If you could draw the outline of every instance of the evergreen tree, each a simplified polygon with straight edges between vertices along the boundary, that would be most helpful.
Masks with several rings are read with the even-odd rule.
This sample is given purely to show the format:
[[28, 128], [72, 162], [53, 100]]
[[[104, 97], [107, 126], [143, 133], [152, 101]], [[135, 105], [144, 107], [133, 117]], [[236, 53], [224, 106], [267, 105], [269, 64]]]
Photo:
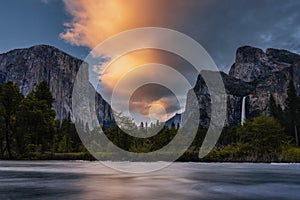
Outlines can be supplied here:
[[[0, 116], [0, 158], [4, 157], [3, 156], [3, 148], [5, 135], [4, 131], [5, 127], [4, 124], [4, 120], [2, 116]], [[4, 113], [3, 112], [2, 103], [0, 103], [0, 114]], [[2, 93], [2, 85], [0, 85], [0, 96]]]
[[38, 84], [33, 92], [34, 97], [39, 101], [43, 101], [48, 107], [52, 108], [52, 104], [54, 103], [54, 99], [50, 90], [46, 81], [42, 81], [42, 82]]
[[50, 91], [46, 83], [45, 82], [41, 82], [34, 91], [29, 94], [21, 103], [18, 110], [17, 120], [18, 122], [18, 138], [24, 138], [24, 142], [27, 147], [22, 147], [23, 150], [26, 149], [30, 151], [35, 148], [39, 149], [43, 152], [46, 151], [51, 150], [52, 146], [53, 138], [55, 134], [56, 130], [57, 122], [55, 119], [56, 114], [52, 107], [54, 100]]
[[273, 95], [270, 96], [269, 105], [269, 114], [272, 118], [273, 117], [283, 126], [285, 125], [285, 121], [286, 121], [284, 118], [284, 114], [282, 109], [280, 105], [276, 103], [275, 99], [274, 99]]
[[262, 113], [260, 116], [253, 119], [253, 121], [249, 121], [244, 124], [244, 126], [240, 127], [237, 131], [239, 138], [240, 151], [249, 155], [250, 154], [257, 156], [255, 157], [260, 157], [274, 155], [275, 158], [277, 156], [281, 148], [281, 145], [286, 143], [288, 139], [283, 133], [283, 129], [274, 117], [266, 117]]
[[170, 140], [171, 139], [176, 135], [177, 131], [176, 127], [174, 122], [172, 122], [170, 130], [170, 137], [168, 139]]
[[286, 113], [288, 122], [287, 123], [287, 128], [289, 132], [293, 132], [294, 137], [297, 148], [299, 146], [298, 133], [297, 127], [299, 124], [299, 116], [300, 118], [299, 111], [299, 99], [298, 99], [294, 85], [292, 81], [290, 81], [288, 86], [287, 93], [287, 98], [285, 102], [286, 108]]
[[269, 101], [269, 112], [270, 116], [274, 116], [272, 117], [277, 118], [277, 106], [274, 98], [272, 94], [271, 95]]
[[140, 124], [140, 128], [143, 129], [144, 127], [144, 123], [142, 121]]
[[24, 97], [23, 96], [20, 91], [18, 86], [10, 81], [6, 83], [1, 87], [0, 100], [0, 104], [1, 110], [0, 108], [1, 115], [3, 119], [4, 124], [2, 125], [3, 127], [3, 132], [5, 140], [5, 146], [1, 151], [2, 156], [6, 151], [7, 153], [9, 158], [12, 158], [12, 151], [11, 146], [13, 141], [13, 137], [15, 133], [14, 127], [15, 119], [16, 112], [20, 102], [21, 102]]
[[60, 145], [66, 147], [64, 148], [61, 147], [60, 150], [62, 152], [78, 152], [80, 149], [81, 145], [81, 141], [77, 133], [75, 125], [71, 120], [71, 117], [69, 112], [67, 118], [63, 120], [60, 129], [60, 137], [62, 142], [66, 144]]

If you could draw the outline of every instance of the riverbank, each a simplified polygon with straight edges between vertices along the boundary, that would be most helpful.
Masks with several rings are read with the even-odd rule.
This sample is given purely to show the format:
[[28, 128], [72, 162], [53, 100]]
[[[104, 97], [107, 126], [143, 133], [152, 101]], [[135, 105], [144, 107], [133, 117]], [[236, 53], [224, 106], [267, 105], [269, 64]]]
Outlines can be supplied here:
[[[226, 149], [220, 150], [212, 150], [205, 158], [199, 159], [198, 155], [199, 151], [188, 151], [183, 154], [180, 158], [175, 161], [180, 162], [220, 162], [239, 163], [243, 162], [254, 163], [300, 163], [300, 148], [295, 148], [291, 147], [284, 150], [279, 154], [266, 155], [262, 156], [256, 155], [238, 155], [237, 151], [232, 149], [230, 150]], [[93, 161], [97, 160], [88, 152], [82, 152], [60, 153], [55, 153], [47, 152], [42, 154], [40, 153], [32, 153], [26, 157], [14, 157], [11, 159], [0, 159], [1, 160], [80, 160]], [[100, 160], [109, 161], [116, 157], [110, 153], [102, 153], [98, 152], [97, 156]], [[168, 153], [164, 156], [168, 159]], [[154, 158], [148, 161], [156, 161]]]

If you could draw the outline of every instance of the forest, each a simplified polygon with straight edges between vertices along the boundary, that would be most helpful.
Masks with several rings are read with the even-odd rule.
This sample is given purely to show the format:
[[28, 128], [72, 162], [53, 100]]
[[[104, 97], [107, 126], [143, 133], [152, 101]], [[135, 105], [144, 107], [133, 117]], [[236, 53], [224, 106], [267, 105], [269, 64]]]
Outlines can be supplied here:
[[[0, 159], [66, 159], [74, 159], [95, 160], [86, 149], [77, 133], [75, 125], [71, 120], [70, 113], [66, 119], [60, 120], [56, 119], [56, 114], [52, 106], [55, 101], [50, 91], [46, 82], [42, 82], [36, 86], [35, 90], [30, 93], [25, 97], [20, 91], [19, 87], [14, 82], [8, 82], [0, 86]], [[295, 87], [291, 81], [288, 88], [288, 96], [286, 100], [284, 110], [278, 105], [272, 95], [270, 99], [268, 112], [262, 113], [258, 116], [246, 122], [243, 126], [239, 125], [224, 128], [216, 146], [206, 157], [199, 159], [198, 154], [207, 130], [203, 128], [199, 127], [196, 137], [189, 148], [177, 161], [236, 162], [300, 162], [300, 150], [299, 145], [298, 130], [300, 123], [300, 99], [296, 94]], [[132, 152], [151, 152], [159, 149], [166, 145], [176, 136], [179, 126], [174, 124], [170, 127], [163, 126], [160, 121], [153, 124], [142, 123], [135, 127], [146, 134], [162, 126], [158, 134], [145, 138], [136, 138], [125, 133], [112, 122], [109, 127], [102, 127], [107, 138], [115, 145], [125, 150]], [[91, 139], [98, 130], [89, 130], [88, 125], [78, 121], [78, 129], [86, 131]], [[102, 159], [110, 159], [103, 153]]]

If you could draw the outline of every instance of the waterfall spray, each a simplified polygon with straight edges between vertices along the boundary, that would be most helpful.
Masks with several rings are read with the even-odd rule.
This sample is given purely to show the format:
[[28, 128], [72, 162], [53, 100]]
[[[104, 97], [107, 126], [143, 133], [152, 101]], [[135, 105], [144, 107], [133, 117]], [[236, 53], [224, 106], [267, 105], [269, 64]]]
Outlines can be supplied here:
[[244, 96], [242, 100], [242, 104], [241, 119], [241, 124], [243, 127], [244, 122], [245, 124], [246, 118], [246, 113], [245, 108], [246, 100], [246, 96]]

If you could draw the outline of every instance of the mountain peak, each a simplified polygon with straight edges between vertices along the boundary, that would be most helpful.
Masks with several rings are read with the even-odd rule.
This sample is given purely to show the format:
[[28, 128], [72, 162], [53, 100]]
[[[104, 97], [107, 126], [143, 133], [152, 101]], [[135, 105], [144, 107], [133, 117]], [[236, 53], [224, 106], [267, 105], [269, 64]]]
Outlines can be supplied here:
[[55, 47], [50, 45], [44, 44], [40, 44], [29, 47], [21, 48], [17, 48], [4, 53], [0, 53], [0, 57], [3, 56], [13, 56], [20, 55], [31, 54], [36, 56], [45, 57], [53, 55], [57, 55], [70, 57], [70, 58], [79, 60], [81, 60], [77, 58]]
[[237, 49], [235, 62], [232, 66], [229, 72], [229, 75], [247, 82], [250, 82], [267, 77], [274, 72], [283, 70], [285, 68], [289, 67], [296, 62], [300, 60], [300, 56], [298, 54], [292, 53], [286, 50], [282, 50], [270, 48], [265, 52], [261, 49], [254, 47], [248, 46], [244, 46]]
[[265, 54], [262, 49], [256, 48], [257, 47], [247, 46], [241, 46], [243, 47], [239, 47], [236, 52], [236, 62], [255, 62], [260, 58], [264, 56], [265, 56]]
[[66, 54], [66, 53], [59, 49], [53, 46], [44, 44], [38, 44], [40, 45], [35, 45], [28, 48], [22, 48], [21, 50], [37, 51], [54, 51], [61, 52]]
[[269, 48], [266, 51], [266, 55], [270, 56], [271, 57], [275, 60], [279, 62], [287, 63], [292, 64], [299, 61], [300, 59], [300, 55], [291, 52], [286, 50], [281, 49]]

